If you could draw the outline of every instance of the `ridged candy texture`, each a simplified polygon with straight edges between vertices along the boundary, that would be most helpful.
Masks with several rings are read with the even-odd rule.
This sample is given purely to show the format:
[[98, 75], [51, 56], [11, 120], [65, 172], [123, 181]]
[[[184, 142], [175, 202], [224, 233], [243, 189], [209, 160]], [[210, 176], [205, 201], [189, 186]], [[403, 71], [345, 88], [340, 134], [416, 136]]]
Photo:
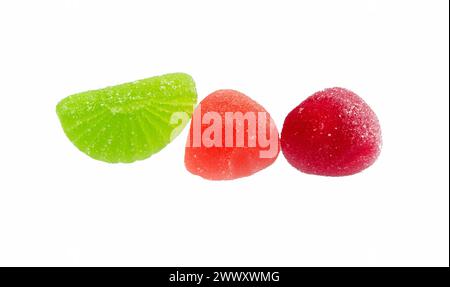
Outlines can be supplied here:
[[111, 163], [128, 163], [147, 158], [161, 150], [179, 134], [190, 118], [197, 100], [197, 95], [194, 81], [189, 75], [182, 73], [173, 73], [95, 90], [80, 93], [69, 96], [58, 103], [56, 110], [65, 133], [72, 143], [81, 151], [95, 159]]
[[309, 97], [287, 115], [282, 129], [281, 140], [282, 151], [289, 163], [300, 171], [311, 174], [330, 176], [343, 176], [358, 173], [373, 164], [379, 155], [381, 146], [381, 129], [377, 117], [370, 107], [356, 94], [343, 88], [331, 88], [316, 93]]

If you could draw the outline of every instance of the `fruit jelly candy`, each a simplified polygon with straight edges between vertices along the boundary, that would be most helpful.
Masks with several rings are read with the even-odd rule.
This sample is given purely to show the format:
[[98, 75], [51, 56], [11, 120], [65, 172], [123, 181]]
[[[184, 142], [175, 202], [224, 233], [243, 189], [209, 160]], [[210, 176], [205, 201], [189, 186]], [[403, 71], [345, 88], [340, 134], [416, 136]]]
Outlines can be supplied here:
[[282, 151], [289, 163], [300, 171], [311, 174], [330, 176], [342, 176], [355, 174], [365, 169], [374, 163], [380, 153], [381, 143], [381, 130], [377, 117], [370, 107], [357, 94], [342, 88], [330, 88], [318, 92], [309, 97], [289, 113], [285, 119], [281, 135], [281, 145]]
[[56, 110], [65, 134], [78, 149], [95, 159], [112, 163], [122, 162], [127, 163], [147, 158], [165, 147], [182, 129], [187, 123], [193, 111], [197, 98], [194, 80], [189, 75], [182, 73], [172, 73], [96, 90], [79, 93], [65, 98], [58, 103]]
[[279, 135], [275, 125], [268, 112], [260, 105], [244, 94], [234, 90], [218, 90], [205, 98], [196, 109], [192, 118], [189, 137], [185, 149], [185, 165], [188, 171], [209, 180], [229, 180], [249, 176], [271, 165], [279, 154]]

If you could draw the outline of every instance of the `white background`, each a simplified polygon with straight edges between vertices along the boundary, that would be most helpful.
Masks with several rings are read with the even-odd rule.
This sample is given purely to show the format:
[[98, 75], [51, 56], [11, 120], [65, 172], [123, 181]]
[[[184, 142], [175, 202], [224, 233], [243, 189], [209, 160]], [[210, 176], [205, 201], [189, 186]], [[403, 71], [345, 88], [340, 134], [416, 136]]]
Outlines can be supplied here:
[[[448, 1], [241, 1], [110, 1], [0, 1], [0, 266], [194, 266], [449, 266], [449, 125], [449, 74]], [[328, 178], [303, 174], [291, 167], [281, 155], [272, 166], [251, 177], [228, 182], [206, 181], [187, 172], [183, 164], [186, 130], [167, 148], [147, 160], [131, 164], [108, 164], [93, 160], [77, 150], [64, 135], [55, 112], [56, 102], [70, 94], [170, 72], [188, 72], [196, 80], [200, 100], [216, 89], [231, 88], [244, 92], [267, 108], [280, 128], [287, 113], [313, 92], [327, 87], [340, 86], [353, 90], [365, 99], [376, 112], [382, 125], [384, 144], [380, 158], [372, 167], [357, 175], [340, 178]]]

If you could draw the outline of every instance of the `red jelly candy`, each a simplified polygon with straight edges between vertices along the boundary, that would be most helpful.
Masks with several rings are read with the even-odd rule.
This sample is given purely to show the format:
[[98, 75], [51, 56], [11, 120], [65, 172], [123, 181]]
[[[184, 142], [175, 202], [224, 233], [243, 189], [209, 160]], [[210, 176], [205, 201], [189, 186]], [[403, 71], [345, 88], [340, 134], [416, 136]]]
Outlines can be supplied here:
[[289, 163], [296, 168], [305, 173], [329, 176], [343, 176], [358, 173], [373, 164], [380, 153], [381, 141], [381, 130], [377, 117], [370, 107], [356, 94], [343, 88], [331, 88], [316, 93], [309, 97], [287, 115], [283, 127], [281, 135], [281, 145], [282, 151]]
[[206, 97], [199, 105], [194, 112], [190, 128], [190, 132], [185, 151], [185, 165], [187, 170], [206, 179], [215, 180], [228, 180], [248, 176], [272, 164], [278, 155], [279, 151], [279, 135], [275, 125], [267, 111], [260, 105], [242, 93], [232, 90], [219, 90]]

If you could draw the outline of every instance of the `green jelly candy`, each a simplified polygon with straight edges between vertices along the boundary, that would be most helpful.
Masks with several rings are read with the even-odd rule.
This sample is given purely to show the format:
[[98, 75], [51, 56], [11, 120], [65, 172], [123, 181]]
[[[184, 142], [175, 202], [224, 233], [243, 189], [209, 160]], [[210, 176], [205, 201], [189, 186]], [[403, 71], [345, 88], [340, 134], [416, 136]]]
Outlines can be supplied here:
[[89, 91], [72, 95], [59, 102], [56, 109], [60, 121], [66, 135], [78, 149], [95, 159], [112, 163], [122, 162], [128, 163], [144, 159], [161, 150], [177, 136], [187, 124], [192, 114], [197, 98], [194, 80], [189, 75], [182, 73], [172, 73], [96, 90]]

